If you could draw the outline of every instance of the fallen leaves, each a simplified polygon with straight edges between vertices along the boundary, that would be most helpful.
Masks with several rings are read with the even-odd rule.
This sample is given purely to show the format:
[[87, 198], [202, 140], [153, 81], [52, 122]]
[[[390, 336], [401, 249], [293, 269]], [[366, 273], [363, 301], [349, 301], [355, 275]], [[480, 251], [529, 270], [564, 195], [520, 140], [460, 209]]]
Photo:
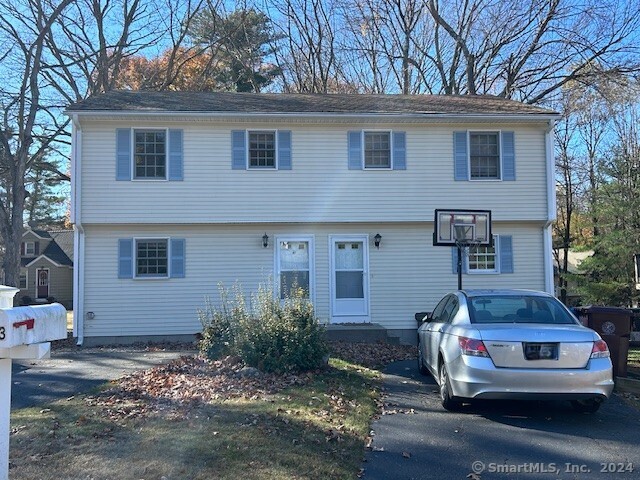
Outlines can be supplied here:
[[[179, 416], [192, 408], [200, 405], [241, 398], [252, 400], [263, 399], [290, 386], [308, 384], [314, 379], [314, 372], [285, 374], [281, 375], [262, 373], [245, 365], [240, 358], [231, 356], [213, 362], [199, 356], [184, 356], [170, 363], [128, 375], [112, 382], [109, 388], [97, 395], [86, 397], [87, 405], [101, 407], [105, 415], [113, 421], [143, 417], [153, 413], [163, 412]], [[340, 342], [331, 342], [332, 356], [367, 367], [381, 366], [393, 361], [416, 358], [416, 347], [381, 343], [371, 344]], [[344, 415], [347, 411], [359, 407], [355, 401], [349, 399], [338, 389], [323, 395], [329, 400], [329, 409], [319, 409], [315, 414], [320, 417], [330, 417], [334, 415]], [[405, 413], [415, 413], [398, 409], [382, 414]], [[85, 420], [79, 419], [80, 425]]]
[[331, 342], [330, 347], [332, 357], [338, 358], [367, 367], [380, 367], [395, 361], [414, 359], [418, 356], [416, 347], [407, 345], [396, 345], [385, 343], [377, 343], [373, 344], [369, 343]]

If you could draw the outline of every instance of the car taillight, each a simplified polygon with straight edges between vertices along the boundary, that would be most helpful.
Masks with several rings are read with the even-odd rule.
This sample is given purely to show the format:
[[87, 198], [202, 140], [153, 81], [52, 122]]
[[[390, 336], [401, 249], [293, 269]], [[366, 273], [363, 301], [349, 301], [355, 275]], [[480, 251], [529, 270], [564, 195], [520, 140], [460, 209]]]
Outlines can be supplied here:
[[591, 354], [591, 358], [605, 358], [610, 357], [610, 353], [607, 345], [605, 341], [601, 340], [596, 340], [593, 345]]
[[489, 354], [483, 342], [480, 340], [464, 337], [459, 337], [458, 341], [463, 355], [475, 356], [482, 357], [489, 357]]

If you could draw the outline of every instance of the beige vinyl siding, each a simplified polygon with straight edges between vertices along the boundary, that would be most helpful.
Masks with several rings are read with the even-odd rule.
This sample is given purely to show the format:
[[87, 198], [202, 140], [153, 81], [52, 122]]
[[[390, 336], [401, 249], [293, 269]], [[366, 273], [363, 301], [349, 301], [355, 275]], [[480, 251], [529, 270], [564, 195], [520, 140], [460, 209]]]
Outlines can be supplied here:
[[[307, 125], [296, 123], [259, 123], [217, 124], [212, 121], [192, 121], [165, 123], [154, 120], [138, 124], [124, 119], [120, 121], [83, 121], [82, 170], [82, 207], [80, 220], [83, 224], [132, 223], [182, 223], [357, 222], [423, 222], [432, 220], [434, 208], [490, 208], [496, 221], [543, 221], [547, 219], [544, 125], [476, 124], [395, 124]], [[182, 128], [184, 132], [184, 181], [115, 181], [115, 129], [127, 127], [154, 128]], [[516, 181], [455, 182], [453, 174], [453, 132], [466, 129], [495, 130], [513, 130], [515, 134], [516, 164]], [[262, 129], [267, 128], [292, 130], [292, 171], [266, 170], [231, 170], [231, 129]], [[347, 170], [347, 131], [364, 129], [406, 131], [406, 170]]]
[[[218, 301], [218, 283], [231, 287], [237, 280], [247, 292], [255, 291], [260, 283], [269, 279], [275, 265], [274, 250], [276, 236], [314, 235], [315, 248], [315, 308], [320, 321], [329, 322], [330, 302], [329, 235], [369, 234], [370, 320], [391, 329], [415, 329], [414, 312], [431, 310], [443, 294], [457, 287], [457, 277], [452, 271], [451, 249], [447, 247], [432, 247], [432, 223], [373, 224], [305, 224], [243, 225], [89, 226], [86, 231], [84, 319], [89, 311], [94, 312], [95, 318], [85, 320], [85, 336], [175, 335], [196, 333], [202, 329], [195, 311], [203, 306], [205, 296], [210, 296], [214, 303]], [[186, 277], [179, 279], [117, 279], [118, 238], [155, 237], [186, 238]], [[506, 287], [544, 289], [544, 283], [542, 223], [520, 224], [496, 223], [494, 233], [513, 235], [515, 274], [464, 276], [463, 287], [501, 288]], [[382, 237], [380, 249], [373, 247], [373, 237], [378, 232]], [[262, 235], [266, 232], [270, 238], [268, 248], [262, 248]]]

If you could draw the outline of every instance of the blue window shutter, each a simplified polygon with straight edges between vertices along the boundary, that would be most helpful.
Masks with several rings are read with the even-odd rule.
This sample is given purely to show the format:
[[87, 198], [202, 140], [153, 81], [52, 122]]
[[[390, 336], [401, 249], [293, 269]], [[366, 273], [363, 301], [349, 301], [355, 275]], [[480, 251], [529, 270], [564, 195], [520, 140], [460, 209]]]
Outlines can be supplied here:
[[232, 142], [232, 169], [245, 170], [247, 165], [246, 155], [247, 157], [246, 148], [246, 134], [245, 130], [234, 130], [231, 132]]
[[393, 152], [392, 161], [394, 170], [406, 170], [406, 132], [393, 132]]
[[[457, 274], [457, 261], [458, 257], [457, 252], [457, 247], [452, 247], [452, 273]], [[464, 274], [468, 273], [468, 263], [464, 261], [464, 250], [463, 253], [462, 271]]]
[[348, 170], [362, 170], [362, 138], [361, 131], [348, 131]]
[[118, 239], [118, 278], [133, 278], [133, 239], [130, 238], [126, 239]]
[[454, 179], [457, 181], [466, 181], [469, 179], [468, 170], [467, 131], [457, 131], [453, 133], [454, 139]]
[[514, 273], [513, 251], [512, 240], [512, 236], [501, 235], [498, 237], [498, 241], [500, 260], [500, 273]]
[[171, 240], [171, 278], [185, 278], [185, 262], [186, 258], [185, 253], [185, 239], [173, 238]]
[[127, 181], [131, 180], [131, 168], [132, 164], [131, 151], [131, 130], [127, 128], [128, 129], [116, 129], [116, 181]]
[[516, 177], [515, 164], [515, 152], [514, 131], [506, 131], [501, 133], [502, 153], [502, 172], [503, 176], [502, 179], [506, 181], [515, 181]]
[[183, 181], [183, 130], [179, 129], [173, 129], [169, 131], [169, 156], [168, 160], [169, 164], [168, 169], [170, 181]]
[[286, 131], [278, 131], [278, 169], [283, 170], [292, 170], [291, 142], [291, 131]]

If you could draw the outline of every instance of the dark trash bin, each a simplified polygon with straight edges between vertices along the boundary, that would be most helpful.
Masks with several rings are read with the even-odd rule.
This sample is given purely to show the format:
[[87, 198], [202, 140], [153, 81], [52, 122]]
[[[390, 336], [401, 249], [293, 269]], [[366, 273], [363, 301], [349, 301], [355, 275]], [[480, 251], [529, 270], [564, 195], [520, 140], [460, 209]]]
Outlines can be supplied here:
[[631, 329], [632, 313], [629, 309], [613, 307], [588, 306], [575, 309], [578, 318], [583, 324], [599, 333], [602, 338], [607, 344], [610, 351], [614, 377], [627, 377], [627, 362]]

